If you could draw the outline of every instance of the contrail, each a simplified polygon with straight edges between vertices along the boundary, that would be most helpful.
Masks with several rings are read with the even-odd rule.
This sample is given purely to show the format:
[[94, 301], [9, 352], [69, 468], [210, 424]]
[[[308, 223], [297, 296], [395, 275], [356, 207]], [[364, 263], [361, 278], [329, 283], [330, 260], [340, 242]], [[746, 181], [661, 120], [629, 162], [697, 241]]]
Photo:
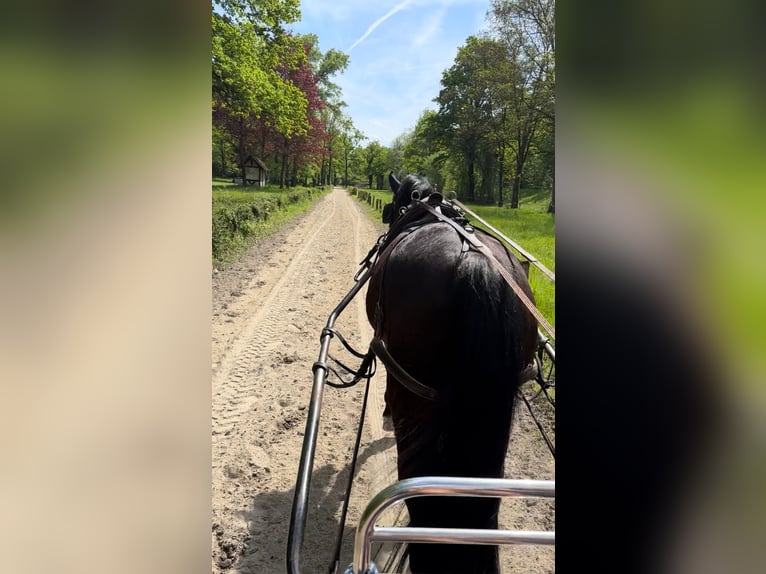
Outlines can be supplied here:
[[352, 50], [369, 36], [375, 29], [392, 16], [406, 7], [411, 4], [412, 0], [405, 0], [393, 8], [386, 14], [377, 20], [371, 25], [369, 27], [363, 35], [353, 43], [349, 49], [349, 53]]

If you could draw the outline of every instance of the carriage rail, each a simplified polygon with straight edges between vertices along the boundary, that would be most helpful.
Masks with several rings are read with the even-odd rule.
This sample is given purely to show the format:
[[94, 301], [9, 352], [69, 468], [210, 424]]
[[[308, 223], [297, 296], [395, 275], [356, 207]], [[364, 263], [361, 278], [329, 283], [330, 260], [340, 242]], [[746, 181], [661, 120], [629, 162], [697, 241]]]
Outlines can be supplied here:
[[555, 531], [526, 531], [450, 528], [376, 527], [375, 522], [391, 506], [406, 499], [419, 496], [430, 496], [548, 498], [555, 498], [555, 481], [448, 477], [419, 477], [402, 480], [384, 489], [373, 498], [363, 512], [356, 531], [353, 561], [344, 574], [374, 574], [378, 571], [371, 559], [371, 546], [373, 542], [404, 542], [496, 545], [500, 544], [555, 545]]
[[516, 242], [512, 240], [505, 235], [455, 198], [450, 200], [461, 209], [473, 217], [509, 244], [515, 250], [523, 256], [528, 261], [550, 279], [555, 282], [555, 274], [543, 264], [533, 255], [527, 251]]

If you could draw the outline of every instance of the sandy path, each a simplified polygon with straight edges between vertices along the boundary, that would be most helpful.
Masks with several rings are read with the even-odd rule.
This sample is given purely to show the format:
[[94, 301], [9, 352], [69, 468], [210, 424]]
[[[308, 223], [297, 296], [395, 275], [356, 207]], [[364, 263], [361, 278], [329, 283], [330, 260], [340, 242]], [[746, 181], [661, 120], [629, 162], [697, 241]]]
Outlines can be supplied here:
[[[311, 367], [319, 352], [319, 336], [330, 312], [351, 287], [358, 264], [385, 228], [369, 219], [361, 205], [337, 188], [307, 213], [255, 247], [240, 262], [213, 278], [212, 485], [212, 572], [284, 573], [287, 530], [312, 381]], [[302, 566], [305, 573], [326, 572], [331, 559], [364, 389], [362, 385], [346, 390], [326, 389], [314, 469]], [[396, 480], [394, 437], [382, 428], [384, 370], [379, 367], [371, 392], [341, 563], [345, 567], [350, 561], [351, 531], [360, 511], [374, 493]], [[528, 415], [519, 409], [508, 465], [508, 477], [553, 479], [553, 462]], [[553, 508], [547, 503], [526, 504], [522, 501], [503, 505], [502, 527], [532, 529], [553, 529]], [[503, 548], [507, 572], [553, 572], [553, 549], [529, 548]], [[364, 350], [372, 334], [363, 311], [363, 291], [341, 316], [336, 325], [352, 344]], [[332, 345], [330, 353], [342, 357], [340, 346]]]

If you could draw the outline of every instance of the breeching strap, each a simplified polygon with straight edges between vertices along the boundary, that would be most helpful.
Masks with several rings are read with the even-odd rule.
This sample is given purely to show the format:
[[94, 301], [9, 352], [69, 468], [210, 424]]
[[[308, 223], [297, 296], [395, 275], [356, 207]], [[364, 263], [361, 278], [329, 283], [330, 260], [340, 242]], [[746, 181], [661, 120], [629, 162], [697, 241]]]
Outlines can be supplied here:
[[411, 392], [418, 396], [427, 400], [435, 401], [438, 396], [437, 391], [419, 382], [407, 372], [404, 368], [400, 366], [388, 351], [380, 337], [375, 335], [370, 344], [370, 348], [381, 360], [385, 366], [389, 374], [393, 375], [396, 380]]

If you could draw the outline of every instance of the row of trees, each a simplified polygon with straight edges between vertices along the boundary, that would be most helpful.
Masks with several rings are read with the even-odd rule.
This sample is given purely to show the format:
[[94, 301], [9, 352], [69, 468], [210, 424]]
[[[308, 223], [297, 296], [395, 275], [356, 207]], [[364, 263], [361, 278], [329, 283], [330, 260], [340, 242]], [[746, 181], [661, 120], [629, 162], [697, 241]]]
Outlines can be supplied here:
[[440, 92], [436, 100], [439, 109], [424, 111], [413, 131], [399, 138], [394, 145], [401, 148], [404, 171], [426, 174], [438, 187], [454, 189], [467, 200], [505, 204], [507, 199], [506, 187], [510, 184], [510, 206], [518, 207], [521, 186], [551, 190], [550, 211], [555, 211], [554, 147], [555, 57], [554, 0], [493, 0], [490, 15], [489, 33], [482, 37], [470, 37], [459, 50], [453, 65], [443, 73]]
[[347, 156], [362, 137], [343, 110], [346, 104], [340, 99], [340, 90], [331, 78], [346, 68], [349, 56], [335, 50], [320, 52], [316, 35], [294, 35], [284, 27], [300, 18], [299, 0], [214, 0], [212, 18], [213, 174], [226, 176], [236, 174], [245, 179], [244, 164], [248, 156], [257, 157], [267, 164], [271, 182], [282, 186], [308, 182], [324, 184], [334, 178], [339, 156]]
[[550, 211], [555, 210], [554, 131], [555, 40], [553, 0], [492, 0], [487, 34], [468, 38], [451, 67], [443, 72], [436, 110], [425, 110], [412, 130], [401, 135], [388, 147], [367, 140], [346, 114], [339, 87], [330, 80], [348, 66], [348, 56], [335, 50], [320, 52], [316, 35], [292, 35], [283, 27], [300, 17], [298, 0], [215, 0], [213, 16], [213, 119], [214, 173], [225, 175], [240, 169], [248, 154], [263, 159], [269, 167], [271, 182], [282, 185], [340, 183], [385, 188], [387, 172], [424, 174], [440, 189], [455, 189], [463, 199], [518, 207], [521, 187], [550, 189]]

